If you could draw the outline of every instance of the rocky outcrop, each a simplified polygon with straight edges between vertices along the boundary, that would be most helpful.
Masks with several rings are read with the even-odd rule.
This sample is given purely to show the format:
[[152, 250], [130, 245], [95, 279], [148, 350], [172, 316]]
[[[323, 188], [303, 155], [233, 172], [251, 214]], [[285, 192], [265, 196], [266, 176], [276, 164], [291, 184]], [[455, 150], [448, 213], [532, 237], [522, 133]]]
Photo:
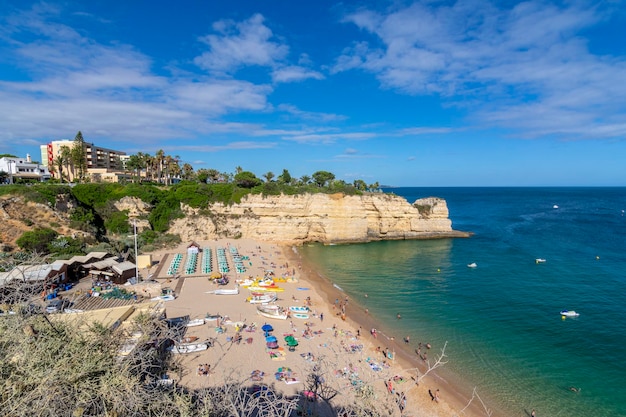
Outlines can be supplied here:
[[203, 209], [193, 209], [184, 205], [185, 218], [174, 220], [170, 232], [179, 234], [183, 240], [209, 240], [224, 237], [238, 237], [285, 243], [321, 242], [326, 243], [354, 242], [463, 236], [468, 234], [452, 230], [446, 202], [439, 198], [431, 197], [418, 200], [413, 204], [408, 203], [403, 197], [387, 194], [368, 194], [357, 196], [318, 194], [283, 196], [247, 195], [240, 204], [228, 205], [217, 203]]
[[149, 204], [136, 197], [129, 197], [127, 196], [114, 203], [115, 208], [120, 211], [125, 211], [130, 219], [136, 224], [138, 233], [151, 228], [150, 224], [147, 218], [152, 208]]

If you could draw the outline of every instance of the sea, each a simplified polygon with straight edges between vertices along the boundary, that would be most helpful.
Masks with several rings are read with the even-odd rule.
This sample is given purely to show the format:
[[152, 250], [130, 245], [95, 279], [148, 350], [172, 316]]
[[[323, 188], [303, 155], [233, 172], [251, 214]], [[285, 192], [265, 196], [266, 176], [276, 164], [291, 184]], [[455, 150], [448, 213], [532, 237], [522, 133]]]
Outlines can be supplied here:
[[[505, 411], [506, 416], [529, 416], [533, 408], [539, 416], [626, 416], [626, 214], [626, 187], [477, 188], [440, 188], [402, 187], [383, 190], [406, 198], [411, 204], [418, 198], [436, 196], [446, 200], [453, 229], [474, 233], [470, 238], [392, 241], [327, 246], [307, 244], [299, 250], [307, 261], [317, 265], [321, 275], [339, 287], [357, 304], [382, 323], [386, 332], [396, 335], [396, 339], [409, 335], [412, 346], [419, 342], [432, 344], [431, 358], [446, 344], [446, 364], [442, 369], [454, 384], [462, 384], [470, 395], [474, 387], [488, 407]], [[578, 318], [563, 318], [559, 312], [566, 309], [579, 312]]]

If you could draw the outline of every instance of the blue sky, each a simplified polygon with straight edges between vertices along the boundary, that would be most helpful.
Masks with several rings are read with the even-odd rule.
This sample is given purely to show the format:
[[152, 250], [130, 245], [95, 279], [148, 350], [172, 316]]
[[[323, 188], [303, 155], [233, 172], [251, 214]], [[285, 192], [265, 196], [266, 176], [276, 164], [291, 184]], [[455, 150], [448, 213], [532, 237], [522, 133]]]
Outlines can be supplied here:
[[334, 2], [317, 1], [124, 1], [108, 0], [45, 2], [0, 0], [0, 152], [39, 158], [39, 145], [51, 140], [73, 139], [79, 129], [88, 142], [130, 153], [163, 151], [195, 166], [233, 173], [237, 165], [258, 175], [287, 169], [295, 178], [324, 169], [351, 183], [354, 179], [400, 186], [469, 186], [626, 185], [626, 5], [624, 1], [587, 2], [385, 1]]

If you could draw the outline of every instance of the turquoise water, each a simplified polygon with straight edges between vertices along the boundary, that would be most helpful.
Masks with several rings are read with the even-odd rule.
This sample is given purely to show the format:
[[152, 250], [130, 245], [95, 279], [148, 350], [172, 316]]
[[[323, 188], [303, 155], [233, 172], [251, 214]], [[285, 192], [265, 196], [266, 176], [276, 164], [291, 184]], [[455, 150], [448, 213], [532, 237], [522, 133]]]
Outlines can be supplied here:
[[[384, 323], [386, 328], [399, 338], [408, 333], [414, 346], [419, 341], [432, 343], [435, 351], [446, 341], [449, 362], [445, 367], [498, 407], [509, 411], [508, 416], [527, 416], [533, 407], [539, 416], [626, 416], [626, 215], [626, 188], [396, 188], [390, 190], [412, 202], [421, 197], [436, 196], [446, 199], [454, 229], [475, 232], [472, 238], [422, 241], [400, 241], [330, 246], [312, 245], [301, 248], [302, 255], [319, 266], [321, 272]], [[558, 312], [564, 309], [577, 310], [579, 318], [562, 320]], [[569, 390], [570, 385], [581, 389], [578, 395]], [[536, 264], [535, 258], [546, 258], [546, 263]], [[466, 266], [476, 261], [476, 269]]]

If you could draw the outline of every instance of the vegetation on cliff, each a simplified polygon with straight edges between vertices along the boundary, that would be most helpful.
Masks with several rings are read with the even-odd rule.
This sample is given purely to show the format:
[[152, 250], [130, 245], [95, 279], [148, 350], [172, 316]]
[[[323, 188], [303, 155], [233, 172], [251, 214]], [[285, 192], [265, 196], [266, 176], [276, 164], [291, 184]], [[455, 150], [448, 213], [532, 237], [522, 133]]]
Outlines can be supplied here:
[[[293, 195], [311, 193], [342, 193], [348, 195], [362, 194], [368, 187], [360, 179], [351, 184], [341, 180], [336, 180], [334, 174], [326, 171], [317, 171], [310, 176], [304, 176], [299, 179], [292, 178], [286, 169], [275, 180], [272, 172], [264, 173], [265, 181], [257, 178], [255, 174], [238, 167], [234, 175], [226, 175], [208, 170], [205, 177], [202, 172], [195, 173], [190, 179], [171, 185], [151, 182], [111, 183], [81, 183], [70, 185], [56, 183], [0, 186], [0, 197], [8, 195], [23, 197], [27, 201], [43, 204], [57, 211], [66, 210], [70, 228], [84, 232], [81, 236], [66, 236], [45, 234], [43, 229], [59, 232], [54, 224], [35, 230], [30, 230], [15, 243], [23, 250], [30, 251], [34, 250], [41, 254], [51, 254], [58, 258], [83, 253], [89, 245], [99, 244], [96, 248], [120, 252], [132, 245], [127, 236], [133, 233], [133, 227], [128, 211], [117, 209], [116, 204], [125, 197], [135, 197], [151, 207], [149, 212], [136, 219], [148, 222], [149, 228], [143, 228], [138, 240], [139, 246], [150, 245], [150, 249], [179, 241], [173, 236], [166, 234], [173, 220], [184, 216], [181, 205], [205, 210], [213, 203], [238, 204], [246, 194], [279, 195]], [[12, 248], [6, 245], [7, 253]], [[0, 242], [7, 245], [13, 242]], [[377, 187], [377, 183], [370, 186]]]

